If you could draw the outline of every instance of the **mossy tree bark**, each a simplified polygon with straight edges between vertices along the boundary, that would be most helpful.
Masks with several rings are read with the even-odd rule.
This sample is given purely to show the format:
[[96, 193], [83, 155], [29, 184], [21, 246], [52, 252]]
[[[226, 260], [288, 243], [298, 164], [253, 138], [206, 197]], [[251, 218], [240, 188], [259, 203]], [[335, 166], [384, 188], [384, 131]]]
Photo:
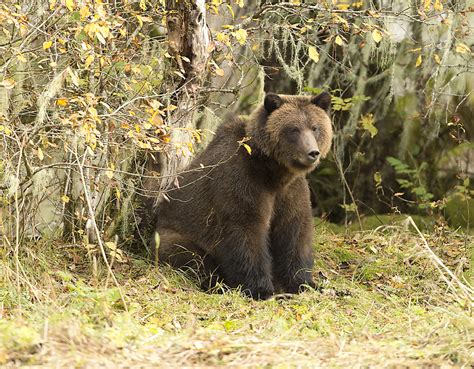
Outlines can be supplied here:
[[195, 116], [199, 106], [199, 101], [203, 97], [200, 91], [207, 78], [208, 63], [212, 55], [213, 47], [210, 31], [206, 22], [205, 0], [168, 0], [166, 3], [169, 50], [171, 55], [175, 57], [181, 78], [173, 88], [172, 103], [178, 107], [168, 115], [168, 123], [171, 130], [169, 150], [162, 157], [160, 174], [162, 178], [160, 187], [161, 191], [165, 191], [177, 182], [177, 172], [186, 166], [191, 158], [189, 145], [192, 141], [192, 132], [196, 124]]

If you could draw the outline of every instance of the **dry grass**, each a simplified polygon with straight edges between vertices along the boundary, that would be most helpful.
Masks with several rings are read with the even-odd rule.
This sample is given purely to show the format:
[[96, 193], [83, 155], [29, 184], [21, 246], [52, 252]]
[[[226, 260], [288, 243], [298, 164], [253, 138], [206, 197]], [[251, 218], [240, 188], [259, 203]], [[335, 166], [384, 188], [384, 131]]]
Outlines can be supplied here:
[[[290, 298], [275, 298], [260, 303], [247, 299], [234, 292], [221, 295], [202, 293], [182, 275], [166, 269], [159, 270], [138, 259], [129, 257], [125, 264], [114, 263], [113, 268], [127, 304], [126, 310], [117, 289], [110, 283], [106, 288], [107, 269], [99, 266], [96, 274], [81, 247], [43, 242], [35, 245], [24, 246], [21, 260], [24, 274], [16, 277], [7, 249], [1, 250], [0, 287], [0, 364], [7, 368], [22, 366], [107, 368], [130, 367], [229, 366], [274, 367], [470, 367], [474, 363], [473, 342], [472, 296], [466, 296], [459, 282], [469, 290], [473, 245], [473, 238], [440, 227], [421, 237], [401, 226], [380, 228], [376, 231], [342, 234], [329, 232], [323, 223], [316, 227], [315, 249], [317, 260], [314, 275], [320, 279], [321, 290], [309, 292]], [[424, 241], [454, 275], [457, 281], [442, 275], [424, 245]], [[18, 278], [22, 288], [15, 288]]]

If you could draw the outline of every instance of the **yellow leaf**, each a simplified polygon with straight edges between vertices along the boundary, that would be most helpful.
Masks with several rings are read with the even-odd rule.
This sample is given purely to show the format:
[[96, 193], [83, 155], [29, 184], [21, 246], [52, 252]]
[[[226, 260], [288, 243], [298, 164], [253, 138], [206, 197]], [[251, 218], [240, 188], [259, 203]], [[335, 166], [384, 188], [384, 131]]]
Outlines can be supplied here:
[[228, 46], [230, 46], [230, 39], [228, 35], [224, 33], [220, 32], [219, 31], [216, 35], [216, 40]]
[[236, 1], [239, 7], [242, 8], [244, 7], [244, 0], [238, 0]]
[[49, 49], [52, 45], [52, 41], [45, 41], [47, 42], [43, 42], [43, 49], [45, 50]]
[[28, 31], [27, 22], [21, 22], [20, 25], [20, 34], [22, 37], [26, 36], [26, 35]]
[[462, 53], [460, 54], [469, 53], [471, 51], [469, 47], [463, 43], [457, 43], [455, 51], [458, 53]]
[[416, 62], [415, 67], [419, 67], [422, 63], [422, 58], [421, 54], [419, 55], [418, 56]]
[[[102, 35], [105, 39], [109, 38], [110, 34], [110, 30], [109, 27], [105, 26], [103, 26], [99, 28], [99, 30]], [[143, 16], [142, 18], [144, 18]]]
[[44, 157], [44, 154], [41, 148], [39, 146], [37, 150], [37, 155], [40, 161], [43, 161]]
[[4, 79], [1, 83], [0, 81], [0, 86], [6, 89], [13, 89], [16, 83], [16, 81], [12, 79]]
[[68, 104], [68, 99], [66, 98], [60, 98], [56, 100], [56, 105], [61, 106], [67, 106]]
[[71, 200], [70, 199], [67, 195], [63, 195], [61, 198], [61, 199], [63, 203], [67, 203]]
[[335, 39], [335, 43], [340, 46], [342, 46], [344, 43], [342, 39], [338, 34]]
[[149, 142], [145, 142], [139, 141], [137, 143], [140, 148], [145, 149], [150, 149], [152, 148], [150, 143]]
[[429, 10], [431, 6], [431, 0], [424, 0], [424, 2], [423, 7], [425, 11]]
[[83, 6], [80, 10], [80, 14], [81, 20], [84, 20], [91, 15], [91, 14], [90, 10], [88, 6]]
[[0, 125], [0, 133], [4, 132], [5, 135], [10, 136], [12, 132], [11, 129], [6, 126], [2, 125]]
[[245, 143], [244, 143], [242, 144], [247, 151], [250, 156], [252, 151], [251, 147], [247, 144]]
[[56, 5], [56, 0], [50, 0], [50, 10], [54, 10]]
[[26, 57], [22, 54], [18, 54], [17, 56], [16, 54], [16, 58], [19, 59], [17, 60], [24, 63], [28, 62], [27, 61]]
[[375, 29], [375, 30], [372, 31], [372, 37], [375, 42], [378, 43], [381, 41], [383, 36], [381, 32], [380, 31]]
[[89, 67], [94, 60], [95, 59], [94, 55], [89, 55], [86, 59], [84, 63], [84, 67], [87, 68]]
[[314, 46], [310, 46], [308, 49], [308, 53], [310, 58], [316, 63], [319, 61], [319, 54], [317, 50]]
[[221, 77], [225, 75], [224, 70], [221, 68], [217, 67], [215, 71], [216, 75], [221, 76]]
[[244, 45], [246, 43], [247, 37], [248, 35], [246, 30], [244, 29], [240, 29], [234, 32], [233, 33], [234, 36], [239, 43], [240, 45]]
[[68, 10], [72, 12], [73, 11], [75, 7], [74, 0], [65, 0], [65, 4], [68, 9]]
[[332, 4], [334, 4], [337, 8], [337, 9], [345, 11], [346, 10], [348, 10], [351, 5], [352, 1], [350, 0], [332, 0]]
[[110, 169], [109, 169], [105, 171], [106, 176], [110, 179], [112, 179], [114, 174], [112, 170]]
[[434, 4], [433, 6], [436, 11], [443, 11], [443, 6], [440, 0], [435, 0]]
[[439, 55], [435, 54], [434, 53], [433, 57], [436, 63], [439, 65], [441, 64], [441, 61]]
[[168, 111], [171, 112], [177, 109], [177, 106], [173, 105], [174, 104], [169, 104], [164, 110], [164, 111]]
[[155, 126], [159, 126], [163, 124], [163, 120], [160, 115], [158, 111], [155, 111], [152, 115], [149, 120], [150, 123]]
[[117, 248], [116, 244], [114, 243], [116, 242], [108, 241], [110, 242], [105, 242], [105, 246], [109, 249], [115, 251]]

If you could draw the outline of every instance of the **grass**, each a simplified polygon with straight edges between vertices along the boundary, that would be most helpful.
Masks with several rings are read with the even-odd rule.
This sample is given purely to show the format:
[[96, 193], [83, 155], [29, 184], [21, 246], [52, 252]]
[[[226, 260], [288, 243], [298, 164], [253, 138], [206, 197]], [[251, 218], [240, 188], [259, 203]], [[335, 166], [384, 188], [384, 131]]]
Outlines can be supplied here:
[[[472, 317], [472, 295], [468, 299], [453, 283], [450, 288], [422, 246], [420, 236], [399, 225], [379, 228], [375, 231], [334, 233], [326, 223], [315, 222], [315, 277], [322, 287], [287, 299], [282, 296], [259, 302], [244, 298], [235, 291], [223, 294], [205, 294], [182, 275], [166, 268], [157, 268], [129, 255], [123, 263], [114, 262], [113, 268], [126, 302], [124, 306], [118, 289], [112, 284], [102, 263], [93, 261], [81, 246], [42, 241], [34, 245], [24, 245], [20, 260], [23, 272], [18, 276], [8, 248], [0, 249], [0, 366], [84, 367], [88, 368], [205, 366], [298, 367], [470, 367], [474, 362], [474, 321]], [[429, 245], [462, 282], [472, 284], [472, 237], [435, 226], [425, 237]]]

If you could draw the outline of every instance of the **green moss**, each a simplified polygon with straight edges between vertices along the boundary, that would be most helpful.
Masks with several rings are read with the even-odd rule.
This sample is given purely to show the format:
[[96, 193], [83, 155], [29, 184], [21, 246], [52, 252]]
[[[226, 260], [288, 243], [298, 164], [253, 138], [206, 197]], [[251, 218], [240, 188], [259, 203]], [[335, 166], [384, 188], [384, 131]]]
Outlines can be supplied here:
[[[86, 256], [84, 250], [74, 250], [71, 255], [45, 244], [30, 247], [31, 253], [21, 259], [26, 278], [33, 282], [37, 298], [25, 287], [21, 293], [30, 298], [18, 300], [17, 294], [8, 294], [9, 305], [0, 305], [4, 316], [0, 324], [0, 365], [22, 362], [37, 363], [45, 367], [158, 366], [165, 362], [170, 366], [234, 366], [245, 365], [266, 367], [313, 366], [347, 367], [349, 360], [357, 359], [361, 366], [375, 367], [389, 363], [410, 367], [433, 362], [444, 366], [468, 365], [471, 353], [469, 332], [474, 329], [469, 311], [463, 309], [461, 293], [448, 290], [435, 265], [422, 251], [418, 235], [408, 232], [401, 226], [374, 231], [333, 233], [327, 225], [319, 222], [315, 234], [315, 277], [322, 274], [320, 288], [290, 297], [282, 296], [265, 301], [253, 301], [234, 291], [218, 294], [204, 293], [184, 275], [170, 269], [133, 261], [113, 266], [127, 304], [127, 312], [122, 304], [117, 288], [110, 283], [105, 288], [106, 268], [99, 268], [97, 277], [91, 277], [92, 267], [85, 256], [80, 268], [70, 269], [78, 255]], [[425, 236], [430, 246], [454, 272], [458, 260], [464, 260], [470, 251], [471, 237], [447, 230]], [[16, 291], [15, 283], [1, 273], [0, 296], [7, 296], [6, 291]], [[4, 258], [0, 270], [10, 270], [13, 266]], [[442, 253], [454, 249], [456, 253]]]
[[474, 199], [468, 197], [461, 193], [457, 193], [449, 198], [446, 204], [445, 212], [446, 218], [451, 226], [454, 228], [460, 228], [466, 231], [472, 232], [474, 227]]
[[333, 250], [334, 254], [334, 259], [340, 263], [346, 263], [351, 261], [355, 259], [355, 254], [352, 252], [346, 249], [342, 248], [337, 248]]
[[380, 279], [381, 274], [384, 272], [385, 267], [383, 263], [373, 262], [371, 263], [367, 263], [358, 268], [354, 274], [355, 277], [357, 281], [363, 282], [374, 281], [372, 280]]
[[42, 341], [37, 329], [31, 324], [18, 321], [0, 321], [0, 348], [4, 348], [12, 350], [21, 350], [28, 351], [32, 350]]
[[[435, 224], [435, 220], [433, 217], [417, 215], [393, 214], [382, 214], [380, 215], [365, 216], [361, 217], [362, 230], [364, 231], [377, 229], [377, 227], [394, 225], [397, 226], [402, 226], [408, 216], [411, 216], [419, 228], [424, 231], [428, 231], [432, 230]], [[315, 226], [317, 230], [322, 229], [338, 234], [361, 231], [360, 226], [357, 220], [354, 220], [347, 226], [327, 222], [319, 218], [315, 218]]]

